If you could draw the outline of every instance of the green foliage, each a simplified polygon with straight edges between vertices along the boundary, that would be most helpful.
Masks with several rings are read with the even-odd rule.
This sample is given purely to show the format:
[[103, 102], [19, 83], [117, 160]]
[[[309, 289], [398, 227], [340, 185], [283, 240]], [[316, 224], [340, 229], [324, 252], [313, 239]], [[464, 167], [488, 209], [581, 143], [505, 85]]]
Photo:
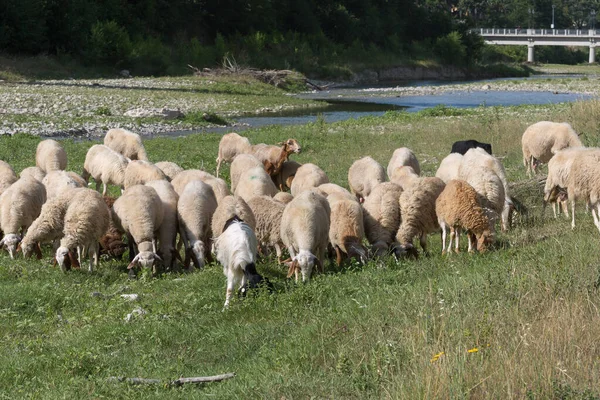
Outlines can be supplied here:
[[157, 76], [166, 74], [167, 70], [171, 63], [171, 58], [170, 49], [161, 42], [158, 38], [148, 37], [148, 38], [136, 40], [133, 44], [129, 59], [128, 65], [131, 69], [131, 72], [136, 75], [142, 75], [146, 76], [151, 75]]
[[465, 64], [467, 51], [465, 45], [462, 41], [462, 37], [456, 30], [443, 37], [437, 38], [435, 45], [435, 53], [440, 58], [443, 63], [457, 66], [461, 66]]
[[87, 57], [90, 62], [95, 62], [102, 63], [114, 67], [122, 66], [124, 62], [128, 59], [132, 51], [132, 47], [129, 35], [126, 30], [115, 21], [108, 21], [104, 22], [98, 22], [93, 25], [91, 29], [89, 41], [89, 46], [87, 50]]

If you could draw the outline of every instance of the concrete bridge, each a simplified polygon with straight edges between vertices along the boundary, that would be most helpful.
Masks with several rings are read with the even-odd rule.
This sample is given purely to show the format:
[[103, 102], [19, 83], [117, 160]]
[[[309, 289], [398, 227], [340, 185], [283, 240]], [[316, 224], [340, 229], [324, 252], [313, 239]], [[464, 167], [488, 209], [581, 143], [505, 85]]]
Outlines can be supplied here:
[[589, 63], [595, 63], [595, 48], [600, 37], [596, 30], [539, 29], [524, 29], [482, 28], [473, 30], [480, 34], [488, 44], [505, 45], [528, 45], [528, 51], [527, 62], [534, 62], [534, 48], [536, 45], [553, 46], [585, 46], [589, 47]]

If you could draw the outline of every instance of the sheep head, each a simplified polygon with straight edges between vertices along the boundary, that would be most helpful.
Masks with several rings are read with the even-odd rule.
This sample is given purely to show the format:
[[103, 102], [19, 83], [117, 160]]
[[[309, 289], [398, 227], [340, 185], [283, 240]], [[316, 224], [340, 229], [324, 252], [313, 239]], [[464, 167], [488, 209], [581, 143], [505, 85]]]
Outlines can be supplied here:
[[198, 240], [193, 243], [193, 246], [186, 251], [186, 259], [185, 266], [189, 265], [190, 257], [196, 269], [200, 269], [204, 268], [205, 264], [205, 246], [203, 242]]
[[62, 246], [57, 249], [55, 256], [55, 259], [58, 264], [63, 272], [65, 272], [71, 268], [72, 265], [75, 268], [80, 268], [79, 262], [77, 258], [72, 251], [71, 251], [66, 247]]
[[158, 255], [153, 252], [149, 251], [142, 251], [136, 255], [128, 266], [129, 271], [139, 265], [143, 268], [147, 268], [152, 270], [154, 273], [156, 269], [155, 264], [156, 260], [162, 262], [162, 259]]
[[291, 138], [279, 144], [283, 146], [284, 151], [288, 154], [295, 153], [300, 153], [301, 151], [301, 147], [297, 140], [292, 138]]
[[24, 243], [22, 240], [17, 247], [17, 252], [22, 251], [24, 258], [28, 258], [32, 256], [34, 254], [36, 254], [37, 260], [42, 259], [42, 255], [41, 248], [39, 243]]
[[486, 229], [480, 234], [476, 236], [477, 240], [477, 250], [480, 252], [485, 252], [489, 246], [493, 244], [495, 237], [495, 236], [492, 230]]
[[13, 233], [9, 233], [11, 234], [6, 234], [2, 240], [0, 240], [0, 246], [4, 247], [8, 251], [11, 258], [12, 259], [14, 259], [16, 255], [17, 247], [20, 242], [22, 239], [20, 235]]
[[288, 273], [288, 278], [295, 274], [298, 271], [300, 271], [302, 275], [302, 281], [307, 282], [310, 280], [312, 273], [313, 268], [316, 266], [318, 270], [322, 273], [323, 271], [323, 266], [320, 260], [310, 252], [305, 250], [301, 250], [299, 254], [295, 256], [291, 262], [286, 262], [289, 268]]
[[412, 243], [404, 243], [406, 244], [401, 244], [394, 247], [394, 253], [397, 259], [410, 257], [411, 258], [418, 259], [418, 252]]

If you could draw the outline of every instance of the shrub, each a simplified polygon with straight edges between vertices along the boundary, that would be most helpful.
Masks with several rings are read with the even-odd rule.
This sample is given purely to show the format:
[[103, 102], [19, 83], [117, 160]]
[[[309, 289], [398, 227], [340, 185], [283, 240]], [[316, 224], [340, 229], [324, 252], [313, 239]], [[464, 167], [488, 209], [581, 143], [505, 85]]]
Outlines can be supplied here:
[[437, 39], [435, 45], [435, 52], [442, 62], [447, 64], [459, 66], [464, 65], [466, 58], [466, 48], [461, 39], [461, 36], [458, 32], [454, 31], [447, 35]]
[[87, 49], [88, 60], [95, 63], [100, 63], [117, 67], [121, 66], [129, 57], [132, 48], [130, 39], [126, 30], [114, 21], [96, 22], [91, 29], [88, 51]]
[[130, 59], [130, 67], [133, 73], [137, 75], [158, 75], [165, 74], [171, 62], [171, 57], [169, 49], [157, 38], [150, 37], [149, 38], [137, 40], [134, 44]]

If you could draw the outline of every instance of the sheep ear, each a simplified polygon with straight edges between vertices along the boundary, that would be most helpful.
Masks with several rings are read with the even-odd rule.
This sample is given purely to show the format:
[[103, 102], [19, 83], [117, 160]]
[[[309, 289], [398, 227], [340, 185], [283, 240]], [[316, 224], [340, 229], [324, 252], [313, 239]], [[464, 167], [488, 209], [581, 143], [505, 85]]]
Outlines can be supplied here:
[[41, 260], [43, 258], [41, 248], [39, 242], [34, 246], [34, 251], [38, 260]]
[[73, 268], [80, 269], [80, 265], [78, 260], [76, 256], [74, 256], [73, 252], [69, 250], [68, 253], [68, 257], [70, 261]]
[[127, 268], [129, 270], [133, 269], [137, 264], [139, 259], [139, 254], [134, 257], [134, 258], [130, 263]]
[[287, 264], [289, 268], [288, 271], [287, 278], [289, 278], [293, 276], [298, 266], [298, 264], [297, 260], [295, 260], [291, 262], [285, 262], [286, 266]]

